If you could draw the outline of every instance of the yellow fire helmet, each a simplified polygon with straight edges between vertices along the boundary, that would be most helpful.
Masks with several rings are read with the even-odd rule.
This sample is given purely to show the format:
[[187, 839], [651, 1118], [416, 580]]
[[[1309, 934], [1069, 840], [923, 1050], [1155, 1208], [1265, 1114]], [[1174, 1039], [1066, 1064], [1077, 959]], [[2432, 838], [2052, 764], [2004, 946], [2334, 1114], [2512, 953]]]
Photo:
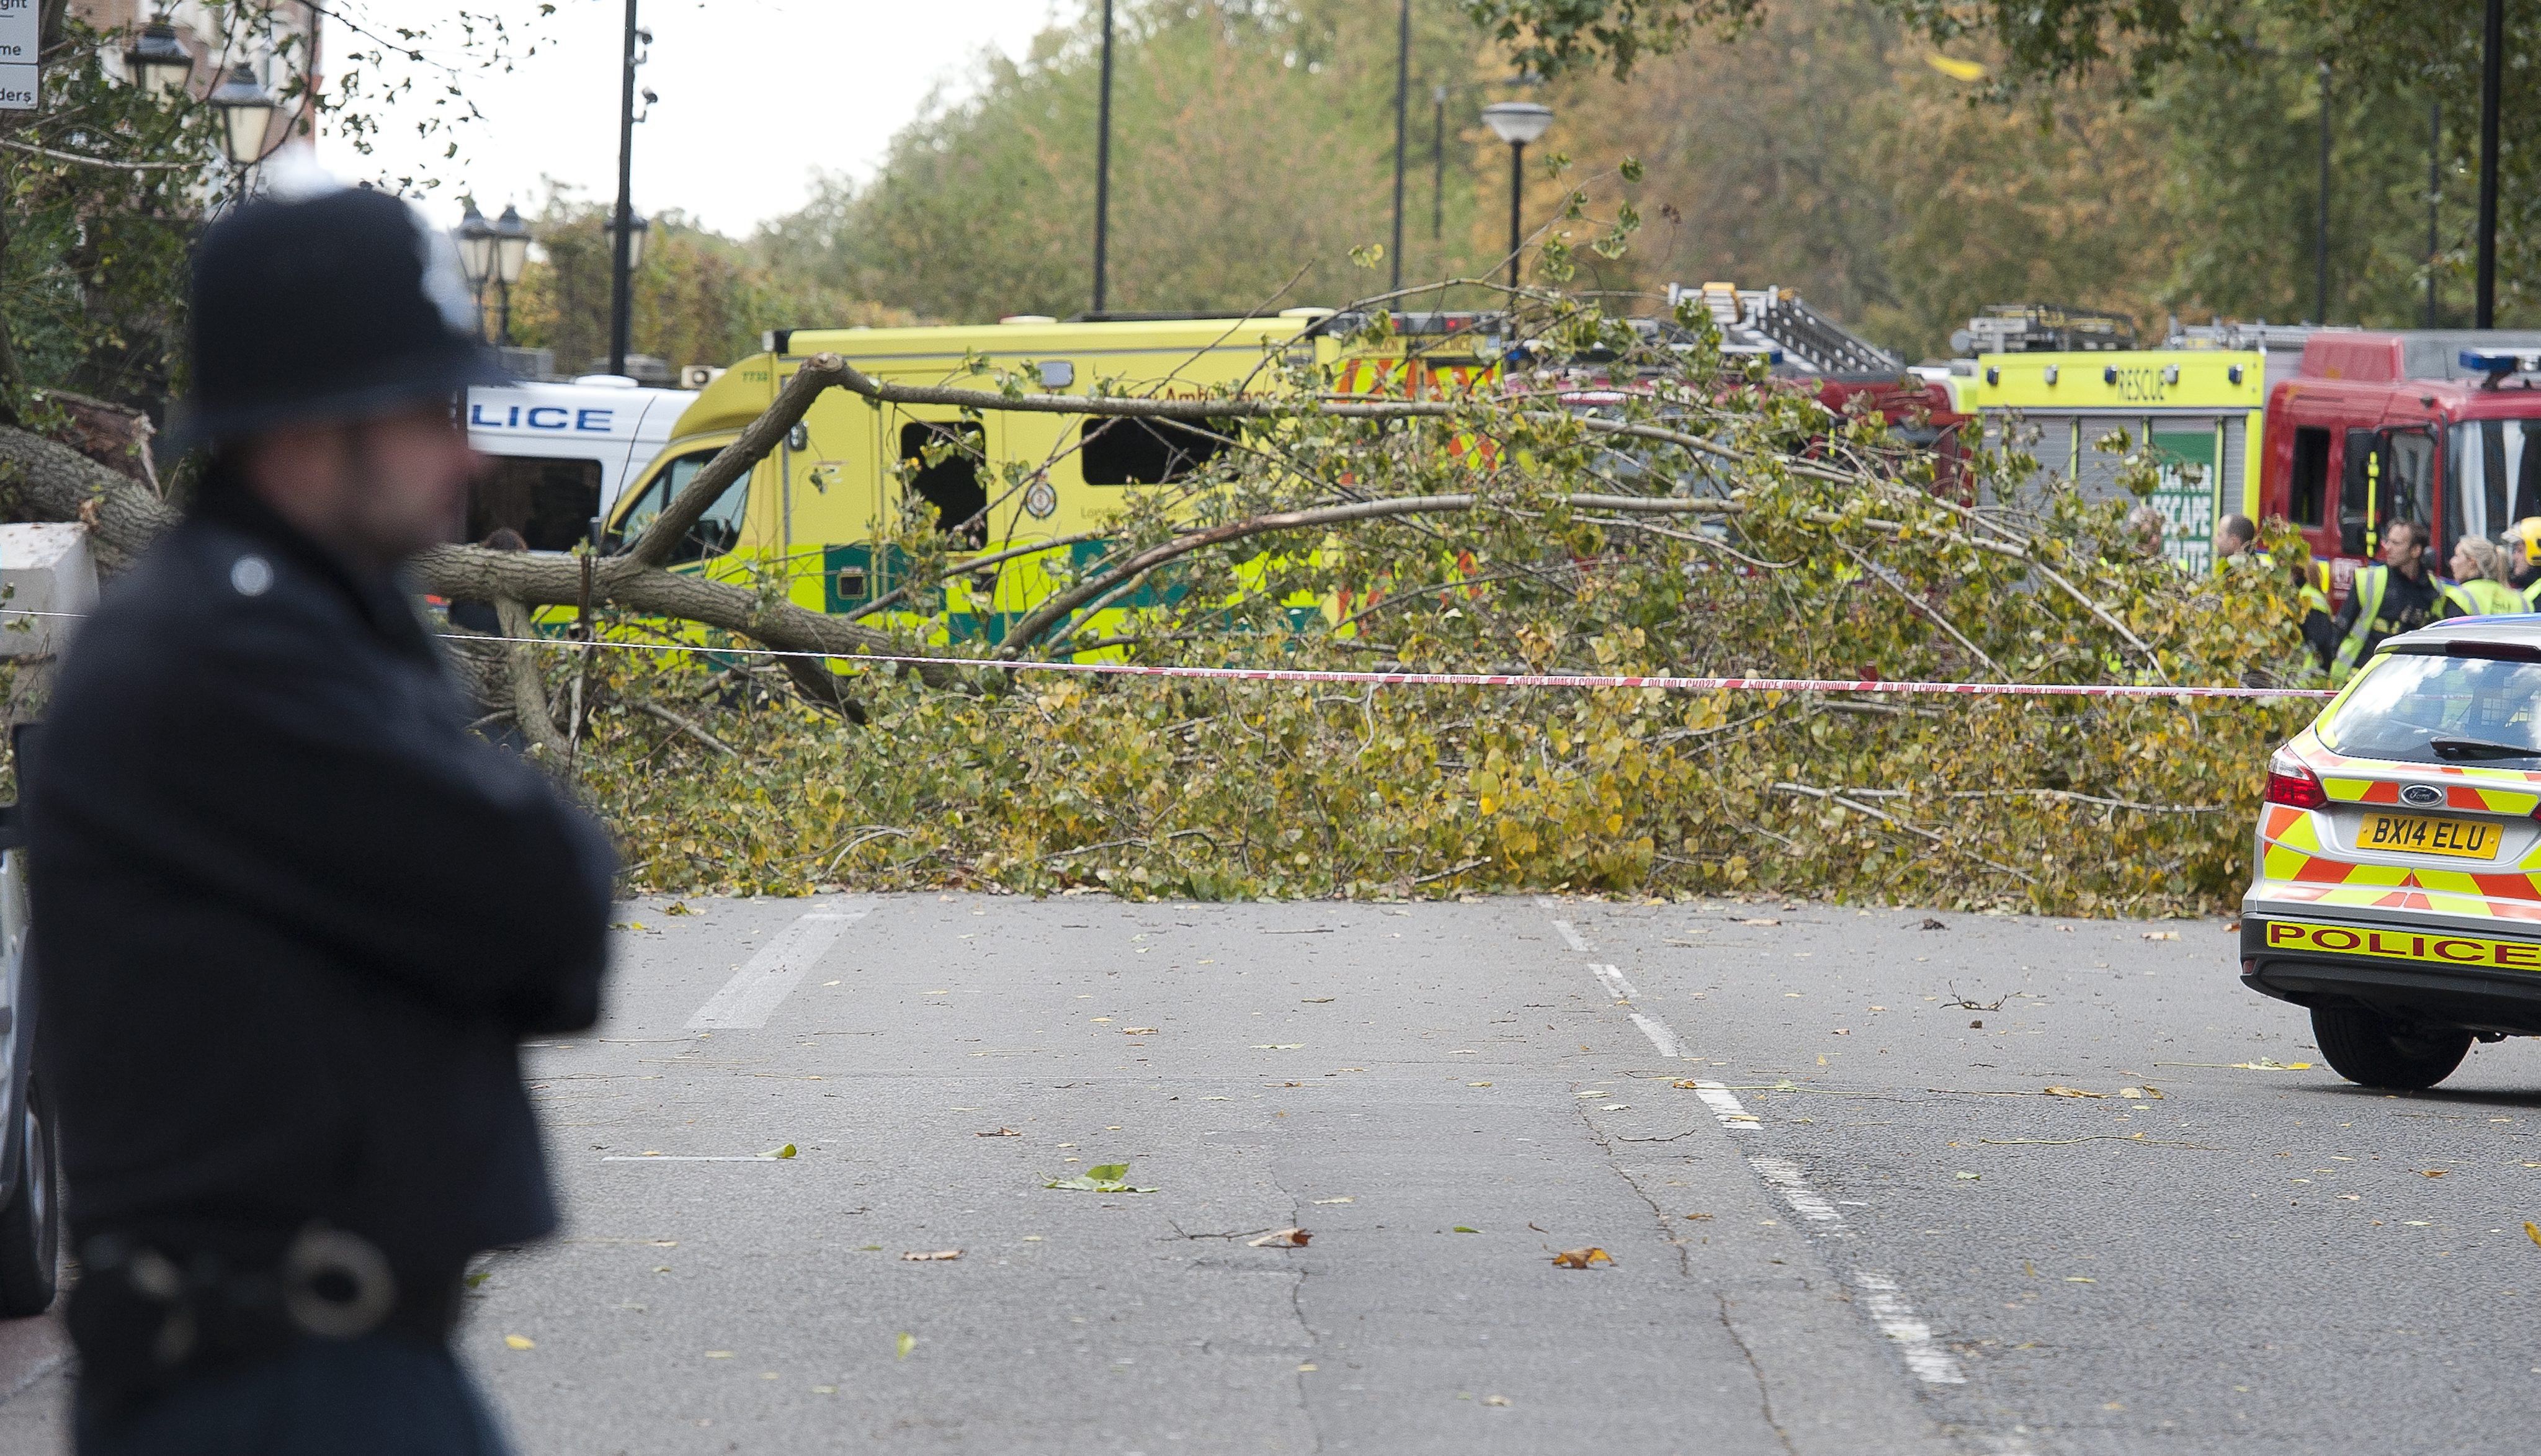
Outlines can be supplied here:
[[2522, 563], [2527, 566], [2541, 565], [2541, 516], [2523, 518], [2511, 528], [2506, 539], [2508, 546], [2520, 546]]

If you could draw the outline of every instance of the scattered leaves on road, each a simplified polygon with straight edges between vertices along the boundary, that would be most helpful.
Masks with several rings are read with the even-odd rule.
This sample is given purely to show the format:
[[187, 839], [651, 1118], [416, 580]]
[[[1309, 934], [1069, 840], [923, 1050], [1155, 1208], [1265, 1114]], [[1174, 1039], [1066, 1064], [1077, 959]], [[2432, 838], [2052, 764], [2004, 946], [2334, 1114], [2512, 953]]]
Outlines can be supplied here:
[[1131, 1036], [1157, 1034], [1161, 1029], [1157, 1027], [1127, 1027], [1122, 1029], [1122, 1034]]
[[1750, 917], [1738, 919], [1738, 923], [1745, 925], [1762, 926], [1778, 926], [1782, 923], [1781, 919], [1770, 917]]
[[2044, 1088], [2044, 1094], [2051, 1097], [2105, 1100], [2106, 1094], [2061, 1085], [2050, 1084]]
[[1476, 1228], [1464, 1225], [1456, 1225], [1451, 1228], [1451, 1232], [1463, 1234], [1475, 1234], [1481, 1231]]
[[1509, 1398], [1495, 1394], [1484, 1397], [1482, 1404], [1487, 1407], [1492, 1407], [1505, 1408], [1511, 1405]]
[[895, 1337], [896, 1359], [905, 1359], [912, 1350], [917, 1340], [912, 1334], [902, 1332]]
[[2418, 1170], [2422, 1176], [2432, 1179], [2444, 1177], [2448, 1170], [2434, 1169], [2427, 1169], [2425, 1170]]
[[1045, 1188], [1071, 1191], [1087, 1191], [1108, 1194], [1145, 1194], [1157, 1192], [1155, 1188], [1130, 1186], [1126, 1181], [1129, 1165], [1125, 1163], [1094, 1165], [1073, 1178], [1052, 1180], [1046, 1183]]
[[1012, 1137], [1021, 1135], [1018, 1129], [1002, 1126], [996, 1129], [975, 1131], [974, 1135], [981, 1137]]
[[1253, 1050], [1301, 1050], [1305, 1044], [1255, 1044], [1248, 1049]]
[[798, 1151], [795, 1145], [789, 1142], [767, 1152], [764, 1156], [774, 1159], [791, 1159], [797, 1156]]
[[518, 1335], [506, 1335], [503, 1340], [507, 1347], [516, 1350], [528, 1350], [536, 1347], [535, 1342], [526, 1337]]
[[904, 1252], [901, 1256], [902, 1261], [914, 1262], [947, 1262], [957, 1260], [962, 1256], [963, 1251], [957, 1248], [944, 1250]]
[[1938, 918], [1926, 916], [1921, 921], [1920, 929], [1926, 931], [1945, 930], [1949, 927]]
[[2524, 1229], [2528, 1236], [2537, 1246], [2541, 1246], [2541, 1224], [2537, 1224], [2531, 1221], [2525, 1221]]
[[1313, 1200], [1312, 1202], [1319, 1205], [1336, 1204], [1345, 1204], [1354, 1202], [1354, 1195]]
[[2177, 941], [2180, 937], [2177, 931], [2146, 931], [2142, 933], [2142, 938], [2148, 941]]
[[1562, 1251], [1552, 1257], [1552, 1263], [1558, 1268], [1585, 1270], [1600, 1264], [1610, 1265], [1614, 1262], [1609, 1254], [1601, 1248], [1594, 1246]]
[[1959, 1171], [1954, 1174], [1955, 1180], [1970, 1181], [1978, 1181], [1982, 1178], [1981, 1174], [1970, 1171]]
[[2121, 1098], [2132, 1100], [2163, 1100], [2164, 1094], [2158, 1089], [2148, 1085], [2140, 1087], [2121, 1087], [2118, 1093]]
[[1309, 1231], [1296, 1227], [1290, 1227], [1270, 1231], [1248, 1241], [1249, 1247], [1293, 1248], [1307, 1247], [1312, 1236]]

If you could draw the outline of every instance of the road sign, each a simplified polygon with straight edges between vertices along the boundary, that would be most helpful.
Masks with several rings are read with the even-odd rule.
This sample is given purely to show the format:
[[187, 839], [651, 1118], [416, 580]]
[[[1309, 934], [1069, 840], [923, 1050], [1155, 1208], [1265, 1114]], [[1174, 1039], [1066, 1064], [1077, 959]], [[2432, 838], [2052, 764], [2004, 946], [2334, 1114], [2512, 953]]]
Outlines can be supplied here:
[[39, 88], [39, 21], [35, 0], [0, 0], [0, 109], [31, 109], [36, 107]]

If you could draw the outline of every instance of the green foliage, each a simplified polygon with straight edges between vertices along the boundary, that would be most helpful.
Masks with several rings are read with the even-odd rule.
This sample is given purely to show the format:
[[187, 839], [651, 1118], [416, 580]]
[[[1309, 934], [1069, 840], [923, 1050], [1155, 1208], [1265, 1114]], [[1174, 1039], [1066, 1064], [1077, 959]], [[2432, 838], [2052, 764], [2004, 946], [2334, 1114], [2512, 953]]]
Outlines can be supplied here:
[[[2103, 913], [2213, 910], [2240, 890], [2248, 824], [2267, 752], [2305, 721], [2308, 705], [2173, 699], [1875, 698], [1662, 691], [1352, 687], [992, 673], [950, 692], [881, 671], [859, 679], [871, 723], [855, 729], [799, 705], [753, 659], [605, 653], [586, 785], [624, 837], [632, 882], [665, 891], [968, 885], [1042, 894], [1094, 885], [1137, 897], [1390, 897], [1562, 888], [1635, 894], [1749, 891]], [[1711, 350], [1655, 348], [1597, 314], [1540, 302], [1531, 331], [1557, 356], [1601, 347], [1645, 384], [1597, 417], [1679, 437], [1624, 440], [1517, 396], [1476, 394], [1450, 418], [1368, 420], [1300, 415], [1246, 422], [1207, 477], [1124, 495], [1111, 561], [1211, 525], [1347, 500], [1476, 491], [1484, 509], [1385, 519], [1192, 551], [1146, 578], [1155, 600], [1124, 643], [1133, 659], [1266, 667], [2183, 684], [2312, 681], [2277, 578], [2251, 569], [2193, 579], [2138, 548], [2113, 503], [2041, 487], [2026, 457], [1980, 458], [1968, 499], [1875, 421], [1844, 421]], [[1698, 499], [1683, 515], [1615, 514], [1570, 503], [1573, 492]], [[742, 751], [729, 760], [626, 703], [670, 702]], [[1509, 382], [1556, 388], [1550, 371]]]
[[[1337, 302], [1374, 291], [1348, 264], [1349, 250], [1391, 236], [1395, 9], [1319, 0], [1289, 6], [1139, 0], [1119, 7], [1107, 306], [1117, 310], [1225, 310]], [[761, 244], [835, 294], [885, 300], [927, 318], [982, 323], [1012, 313], [1073, 314], [1090, 306], [1100, 26], [1088, 5], [1020, 61], [989, 58], [968, 98], [922, 116], [897, 137], [879, 175], [860, 190], [832, 178], [807, 211], [769, 227]], [[1416, 6], [1406, 208], [1407, 275], [1445, 276], [1498, 256], [1497, 243], [1469, 244], [1478, 206], [1475, 150], [1489, 140], [1476, 120], [1475, 33], [1444, 9]], [[1443, 240], [1430, 239], [1431, 85], [1449, 85]], [[1481, 212], [1495, 218], [1505, 177], [1504, 151], [1491, 142]]]
[[[824, 327], [909, 323], [906, 314], [829, 291], [816, 280], [771, 259], [760, 249], [694, 226], [675, 210], [652, 219], [643, 257], [631, 280], [630, 348], [674, 364], [723, 364], [758, 350], [762, 330], [817, 323]], [[578, 198], [555, 186], [532, 226], [541, 246], [514, 292], [513, 335], [520, 345], [552, 348], [558, 369], [569, 374], [605, 367], [610, 343], [612, 236], [606, 227], [612, 205]]]

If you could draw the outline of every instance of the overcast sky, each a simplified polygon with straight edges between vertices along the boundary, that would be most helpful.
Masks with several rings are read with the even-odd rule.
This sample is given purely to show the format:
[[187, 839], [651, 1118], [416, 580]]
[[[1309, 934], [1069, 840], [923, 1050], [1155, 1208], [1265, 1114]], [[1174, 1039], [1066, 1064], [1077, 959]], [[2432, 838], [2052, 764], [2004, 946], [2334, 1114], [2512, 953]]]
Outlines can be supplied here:
[[[638, 80], [663, 98], [635, 132], [633, 201], [644, 216], [678, 207], [715, 230], [737, 235], [800, 205], [817, 168], [870, 177], [890, 141], [939, 84], [960, 92], [986, 49], [1018, 57], [1053, 15], [1077, 12], [1064, 0], [644, 0], [640, 20], [656, 36]], [[339, 142], [322, 141], [321, 160], [346, 176], [437, 175], [446, 182], [431, 207], [456, 219], [458, 191], [472, 189], [489, 215], [508, 201], [531, 207], [548, 175], [603, 199], [614, 197], [623, 0], [557, 0], [557, 14], [538, 24], [546, 41], [511, 74], [470, 74], [463, 83], [487, 120], [464, 135], [461, 162], [442, 161], [447, 139], [422, 142], [393, 109], [385, 117], [376, 158], [364, 159]], [[364, 0], [363, 18], [379, 27], [430, 25], [450, 13], [452, 0]], [[476, 0], [510, 14], [534, 15], [537, 7], [512, 0]], [[331, 36], [327, 49], [346, 49], [347, 37]]]

